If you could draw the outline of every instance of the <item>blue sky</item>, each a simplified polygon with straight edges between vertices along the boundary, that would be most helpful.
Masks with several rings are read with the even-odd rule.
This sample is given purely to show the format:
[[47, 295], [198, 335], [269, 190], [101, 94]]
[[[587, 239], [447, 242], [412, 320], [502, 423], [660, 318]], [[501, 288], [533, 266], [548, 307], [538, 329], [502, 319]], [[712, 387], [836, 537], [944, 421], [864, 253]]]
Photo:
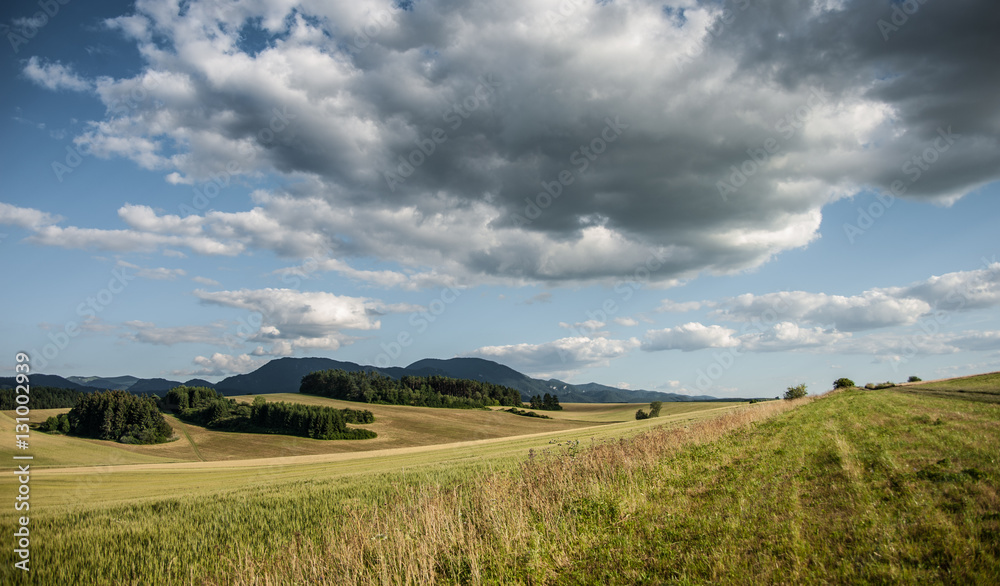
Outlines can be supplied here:
[[43, 19], [37, 2], [11, 2], [2, 9], [0, 128], [0, 268], [6, 277], [2, 355], [30, 351], [38, 370], [53, 374], [221, 379], [283, 356], [324, 356], [366, 364], [405, 365], [424, 357], [480, 356], [535, 376], [715, 396], [773, 396], [800, 382], [822, 391], [841, 375], [862, 382], [943, 377], [1000, 370], [1000, 252], [997, 239], [1000, 111], [995, 70], [997, 8], [987, 2], [925, 3], [902, 19], [890, 2], [667, 2], [515, 2], [497, 6], [424, 0], [402, 8], [387, 2], [326, 3], [267, 0], [237, 3], [192, 2], [70, 2]]

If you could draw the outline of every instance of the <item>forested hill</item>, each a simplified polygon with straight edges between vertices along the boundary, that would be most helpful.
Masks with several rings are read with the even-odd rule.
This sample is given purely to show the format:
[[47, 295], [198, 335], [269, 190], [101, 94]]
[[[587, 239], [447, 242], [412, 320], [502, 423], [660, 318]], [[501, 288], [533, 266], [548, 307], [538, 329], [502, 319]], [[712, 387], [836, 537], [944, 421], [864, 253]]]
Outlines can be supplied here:
[[452, 378], [436, 375], [426, 377], [406, 376], [396, 379], [377, 372], [361, 371], [350, 372], [341, 369], [313, 372], [303, 378], [300, 389], [302, 393], [317, 395], [336, 399], [372, 403], [435, 407], [466, 408], [480, 408], [486, 406], [521, 406], [520, 392], [516, 389], [481, 381]]

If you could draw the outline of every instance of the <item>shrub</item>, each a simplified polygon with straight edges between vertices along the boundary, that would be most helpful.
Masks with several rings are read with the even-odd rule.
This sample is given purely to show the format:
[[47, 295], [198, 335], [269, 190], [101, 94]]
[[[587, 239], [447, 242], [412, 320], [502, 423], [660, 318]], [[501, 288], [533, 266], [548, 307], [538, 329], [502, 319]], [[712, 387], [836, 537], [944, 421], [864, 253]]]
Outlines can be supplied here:
[[846, 378], [840, 378], [835, 380], [833, 384], [833, 389], [852, 388], [856, 386], [853, 380]]
[[910, 375], [907, 382], [913, 383], [914, 382], [920, 382], [923, 380], [919, 377], [914, 375], [911, 376]]
[[640, 409], [637, 410], [635, 417], [636, 420], [644, 420], [649, 418], [650, 416], [645, 411], [640, 408]]
[[804, 397], [808, 394], [807, 391], [806, 384], [803, 383], [793, 387], [788, 387], [785, 394], [784, 393], [784, 398], [787, 400], [795, 399]]
[[662, 401], [654, 401], [650, 403], [650, 407], [649, 418], [659, 417], [662, 406]]

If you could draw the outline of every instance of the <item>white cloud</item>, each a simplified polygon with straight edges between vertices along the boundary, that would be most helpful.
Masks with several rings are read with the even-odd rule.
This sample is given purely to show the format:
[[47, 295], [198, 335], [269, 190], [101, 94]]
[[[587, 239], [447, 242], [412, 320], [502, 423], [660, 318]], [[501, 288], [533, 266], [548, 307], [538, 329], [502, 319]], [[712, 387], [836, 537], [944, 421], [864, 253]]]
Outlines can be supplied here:
[[697, 301], [683, 302], [675, 302], [669, 299], [664, 299], [656, 310], [658, 312], [673, 312], [682, 313], [697, 310], [701, 308], [703, 304]]
[[821, 327], [804, 327], [791, 322], [780, 322], [760, 332], [742, 335], [740, 341], [744, 349], [757, 352], [772, 352], [794, 350], [827, 348], [836, 343], [850, 338], [852, 334], [828, 330]]
[[221, 283], [213, 279], [205, 277], [200, 276], [192, 277], [192, 281], [203, 285], [210, 286], [221, 286]]
[[119, 259], [116, 266], [135, 269], [137, 277], [153, 280], [174, 280], [178, 277], [186, 276], [186, 271], [182, 269], [178, 268], [173, 269], [161, 267], [153, 268], [145, 268]]
[[877, 328], [914, 324], [918, 318], [931, 310], [931, 306], [923, 300], [895, 296], [889, 290], [868, 290], [857, 296], [846, 296], [798, 291], [786, 291], [760, 295], [746, 294], [723, 301], [710, 315], [719, 319], [743, 322], [761, 321], [767, 323], [772, 323], [778, 320], [811, 324], [832, 325], [841, 331], [858, 331]]
[[1000, 306], [1000, 263], [984, 258], [980, 269], [969, 271], [959, 271], [931, 277], [925, 281], [913, 284], [896, 292], [897, 296], [917, 298], [936, 308], [947, 310], [959, 310], [980, 309]]
[[225, 343], [223, 339], [224, 324], [218, 323], [207, 326], [181, 326], [157, 328], [154, 323], [134, 320], [123, 324], [134, 329], [134, 331], [125, 335], [128, 340], [135, 342], [168, 346], [184, 343], [195, 343], [215, 345], [221, 345]]
[[51, 214], [30, 208], [25, 208], [2, 202], [0, 202], [0, 224], [5, 224], [34, 229], [55, 224], [63, 219], [59, 216]]
[[74, 73], [70, 67], [65, 66], [58, 62], [52, 63], [44, 63], [36, 56], [32, 56], [25, 65], [23, 72], [30, 80], [50, 90], [57, 90], [66, 89], [74, 91], [87, 91], [92, 88], [92, 84]]
[[634, 338], [627, 340], [614, 340], [606, 338], [590, 338], [581, 336], [564, 338], [540, 344], [520, 344], [482, 347], [466, 354], [503, 363], [517, 370], [542, 377], [568, 374], [583, 368], [595, 366], [606, 366], [610, 360], [624, 355], [639, 345], [639, 341]]
[[612, 320], [617, 324], [626, 327], [632, 327], [638, 325], [638, 321], [632, 318], [626, 317], [617, 317]]
[[706, 326], [697, 322], [691, 322], [672, 328], [646, 331], [641, 348], [645, 351], [677, 350], [690, 351], [708, 348], [726, 348], [738, 346], [740, 342], [734, 335], [737, 331], [717, 325]]
[[193, 363], [199, 367], [195, 370], [174, 372], [177, 374], [201, 376], [222, 376], [249, 373], [266, 363], [266, 359], [256, 358], [246, 354], [236, 355], [228, 355], [220, 353], [215, 353], [210, 357], [198, 356], [193, 359]]
[[417, 311], [423, 308], [412, 304], [388, 304], [368, 298], [341, 296], [325, 292], [306, 292], [290, 289], [269, 289], [217, 291], [196, 290], [194, 294], [205, 303], [242, 309], [252, 313], [261, 325], [256, 331], [244, 337], [244, 341], [270, 344], [270, 354], [288, 355], [293, 348], [335, 350], [352, 340], [344, 330], [377, 330], [382, 323], [376, 318], [387, 313], [399, 313]]
[[573, 323], [559, 322], [559, 327], [571, 330], [576, 336], [591, 337], [605, 337], [610, 333], [601, 329], [607, 326], [605, 322], [591, 319], [586, 321]]

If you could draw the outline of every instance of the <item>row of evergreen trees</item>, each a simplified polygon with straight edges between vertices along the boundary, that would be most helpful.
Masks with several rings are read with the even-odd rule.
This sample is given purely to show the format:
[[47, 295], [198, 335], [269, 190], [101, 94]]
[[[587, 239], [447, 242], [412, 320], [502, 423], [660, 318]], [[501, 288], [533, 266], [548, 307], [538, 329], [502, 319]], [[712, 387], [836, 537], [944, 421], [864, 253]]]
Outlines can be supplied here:
[[134, 394], [121, 390], [110, 391], [81, 394], [76, 404], [68, 413], [69, 433], [81, 436], [134, 444], [149, 444], [167, 441], [173, 433], [160, 411], [154, 398]]
[[512, 388], [487, 382], [438, 376], [405, 376], [397, 380], [377, 372], [367, 371], [348, 372], [340, 369], [314, 372], [303, 377], [299, 392], [337, 399], [370, 403], [453, 408], [478, 408], [496, 405], [521, 407], [520, 392]]
[[368, 429], [347, 428], [346, 423], [373, 423], [374, 415], [368, 410], [337, 409], [329, 407], [280, 402], [267, 403], [262, 397], [257, 397], [252, 405], [250, 420], [253, 425], [275, 432], [326, 440], [343, 439], [368, 439], [376, 437], [376, 433]]
[[180, 386], [170, 390], [164, 398], [166, 408], [174, 409], [181, 418], [210, 428], [250, 432], [282, 433], [318, 439], [365, 439], [377, 437], [371, 430], [347, 428], [347, 423], [364, 424], [374, 422], [374, 416], [370, 411], [286, 403], [267, 403], [263, 397], [256, 397], [252, 405], [241, 404], [232, 399], [221, 396], [212, 388]]
[[551, 395], [545, 392], [544, 396], [535, 395], [531, 397], [529, 405], [531, 409], [546, 410], [561, 410], [563, 409], [559, 402], [557, 395]]
[[[30, 386], [30, 405], [32, 409], [51, 409], [73, 407], [81, 395], [86, 394], [78, 390], [41, 386]], [[16, 392], [14, 388], [0, 389], [0, 410], [12, 410], [16, 408], [15, 397]]]

